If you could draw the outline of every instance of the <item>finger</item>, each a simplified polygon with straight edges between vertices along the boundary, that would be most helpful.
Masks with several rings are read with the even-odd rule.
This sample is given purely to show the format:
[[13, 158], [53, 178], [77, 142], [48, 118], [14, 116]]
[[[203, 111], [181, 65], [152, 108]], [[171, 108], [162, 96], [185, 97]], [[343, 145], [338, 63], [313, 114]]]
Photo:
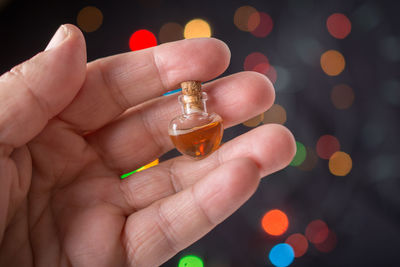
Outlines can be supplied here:
[[132, 214], [128, 217], [123, 235], [124, 242], [128, 257], [128, 262], [133, 266], [158, 266], [180, 251], [200, 238], [238, 209], [256, 190], [259, 180], [259, 169], [252, 159], [241, 158], [227, 162], [208, 174], [205, 178], [192, 186], [174, 195], [153, 204], [147, 208]]
[[[172, 118], [181, 113], [176, 94], [157, 99], [129, 112], [118, 120], [95, 133], [88, 139], [109, 166], [119, 172], [127, 172], [152, 161], [173, 147], [172, 143], [168, 134], [168, 125]], [[263, 112], [271, 106], [274, 100], [274, 91], [272, 85], [265, 76], [254, 72], [242, 72], [209, 83], [204, 86], [209, 96], [208, 106], [210, 111], [215, 111], [223, 118], [225, 127], [229, 127]]]
[[187, 80], [195, 80], [206, 81], [214, 78], [221, 74], [228, 67], [230, 56], [229, 48], [222, 42], [212, 38], [203, 38], [178, 41], [139, 51], [114, 56], [94, 61], [88, 65], [86, 81], [80, 93], [73, 102], [60, 116], [63, 120], [73, 124], [76, 128], [86, 131], [96, 130], [119, 115], [127, 109], [144, 101], [161, 95], [168, 90], [175, 89], [180, 82]]
[[208, 157], [200, 161], [193, 161], [182, 156], [163, 162], [156, 166], [141, 172], [139, 172], [121, 181], [120, 187], [122, 192], [121, 196], [124, 200], [119, 203], [125, 203], [123, 208], [128, 211], [140, 209], [148, 206], [153, 202], [185, 189], [194, 184], [205, 176], [212, 170], [217, 168], [232, 160], [245, 157], [253, 160], [260, 170], [260, 177], [264, 177], [285, 167], [289, 164], [294, 156], [296, 149], [295, 142], [292, 134], [284, 126], [273, 124], [258, 127], [226, 143], [218, 150]]
[[50, 119], [56, 115], [69, 104], [80, 88], [85, 78], [86, 60], [85, 44], [83, 36], [79, 30], [74, 26], [70, 25], [63, 25], [58, 30], [46, 49], [46, 51], [40, 53], [31, 59], [15, 67], [11, 70], [0, 77], [0, 143], [8, 145], [12, 147], [18, 147], [26, 143], [42, 130]]

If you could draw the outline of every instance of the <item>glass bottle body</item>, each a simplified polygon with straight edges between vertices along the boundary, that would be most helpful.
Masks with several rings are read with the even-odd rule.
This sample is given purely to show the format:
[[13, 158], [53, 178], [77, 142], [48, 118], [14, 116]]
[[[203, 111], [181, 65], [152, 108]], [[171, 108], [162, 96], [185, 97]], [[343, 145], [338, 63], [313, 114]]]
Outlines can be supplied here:
[[179, 102], [181, 102], [183, 114], [176, 117], [170, 122], [169, 129], [169, 134], [171, 139], [178, 151], [185, 155], [189, 156], [196, 159], [202, 159], [210, 154], [218, 148], [222, 139], [223, 131], [223, 125], [222, 118], [216, 113], [207, 114], [205, 102], [207, 99], [207, 95], [203, 91], [201, 99], [201, 104], [194, 105], [185, 101], [184, 96], [179, 96]]

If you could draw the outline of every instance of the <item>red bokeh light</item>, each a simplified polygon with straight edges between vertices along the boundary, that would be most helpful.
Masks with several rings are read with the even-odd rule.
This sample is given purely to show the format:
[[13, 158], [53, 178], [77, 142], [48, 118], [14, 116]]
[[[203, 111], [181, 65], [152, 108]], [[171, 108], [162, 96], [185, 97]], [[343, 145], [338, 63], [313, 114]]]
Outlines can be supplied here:
[[348, 36], [351, 31], [351, 23], [347, 16], [343, 14], [339, 13], [334, 13], [328, 17], [326, 24], [328, 31], [332, 36], [338, 39], [343, 39]]
[[315, 220], [311, 222], [310, 222], [306, 228], [305, 235], [310, 242], [314, 244], [318, 244], [324, 242], [327, 238], [329, 233], [329, 229], [325, 222], [321, 220]]
[[148, 30], [142, 29], [133, 33], [130, 38], [129, 42], [129, 46], [132, 51], [135, 51], [155, 46], [157, 45], [157, 40], [154, 34]]
[[303, 256], [307, 251], [308, 247], [308, 242], [305, 236], [299, 233], [296, 233], [291, 235], [286, 239], [285, 243], [289, 244], [293, 249], [296, 258]]
[[244, 70], [249, 71], [256, 71], [265, 74], [268, 72], [270, 65], [268, 60], [266, 56], [263, 54], [259, 52], [253, 52], [246, 57], [244, 63]]
[[337, 238], [336, 234], [332, 231], [330, 229], [328, 236], [325, 241], [321, 242], [323, 243], [315, 244], [316, 249], [320, 251], [321, 252], [327, 253], [333, 250], [336, 246], [337, 242]]
[[329, 159], [333, 154], [334, 153], [340, 150], [340, 144], [337, 138], [331, 135], [322, 135], [317, 142], [316, 147], [316, 151], [319, 157], [323, 159]]
[[256, 18], [259, 18], [259, 22], [257, 27], [252, 31], [251, 32], [254, 36], [259, 37], [265, 37], [270, 34], [273, 28], [273, 21], [269, 14], [262, 12], [254, 12], [249, 18], [249, 24], [254, 24], [251, 22], [258, 19]]

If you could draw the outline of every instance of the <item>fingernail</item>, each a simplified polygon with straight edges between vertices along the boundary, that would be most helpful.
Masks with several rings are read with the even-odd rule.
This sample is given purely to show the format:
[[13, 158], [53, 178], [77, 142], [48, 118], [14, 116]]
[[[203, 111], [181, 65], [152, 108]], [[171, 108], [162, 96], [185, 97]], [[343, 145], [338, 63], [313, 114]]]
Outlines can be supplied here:
[[45, 49], [45, 51], [46, 51], [58, 46], [67, 36], [68, 34], [68, 29], [63, 25], [61, 25], [58, 29]]

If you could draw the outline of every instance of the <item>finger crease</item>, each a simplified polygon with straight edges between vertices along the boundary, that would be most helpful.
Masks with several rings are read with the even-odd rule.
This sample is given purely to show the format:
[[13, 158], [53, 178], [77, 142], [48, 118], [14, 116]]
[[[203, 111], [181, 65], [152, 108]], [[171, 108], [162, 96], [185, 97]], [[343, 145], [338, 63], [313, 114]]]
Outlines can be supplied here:
[[182, 185], [180, 180], [176, 174], [175, 167], [175, 161], [172, 161], [171, 165], [168, 169], [168, 174], [170, 179], [171, 185], [174, 191], [174, 193], [177, 193], [183, 189]]
[[165, 82], [165, 81], [162, 77], [160, 67], [159, 60], [155, 53], [154, 54], [154, 50], [152, 50], [152, 61], [154, 66], [157, 71], [156, 71], [160, 82], [162, 86], [164, 91], [166, 91], [169, 83]]
[[[103, 81], [110, 95], [111, 99], [115, 102], [122, 112], [124, 111], [131, 106], [129, 102], [123, 93], [119, 86], [118, 86], [114, 83], [110, 81], [109, 75], [105, 74], [108, 73], [103, 69], [102, 64], [99, 63], [99, 65], [98, 69], [102, 78]], [[116, 94], [120, 97], [118, 97], [112, 92], [116, 92]]]
[[151, 127], [144, 115], [142, 110], [138, 109], [139, 117], [141, 118], [142, 124], [147, 136], [150, 136], [153, 141], [157, 147], [157, 151], [153, 154], [161, 154], [163, 151], [164, 153], [163, 147], [161, 144], [161, 143], [156, 136], [159, 136], [153, 133], [153, 131], [151, 131]]
[[173, 254], [177, 253], [180, 250], [177, 246], [178, 243], [174, 236], [178, 236], [174, 233], [172, 226], [172, 225], [168, 219], [166, 218], [162, 209], [162, 204], [159, 202], [157, 205], [157, 212], [158, 220], [156, 220], [157, 225], [160, 230], [160, 231], [165, 238], [166, 241]]
[[129, 190], [129, 184], [128, 186], [129, 181], [124, 179], [120, 181], [120, 185], [119, 186], [122, 193], [124, 199], [127, 204], [128, 207], [134, 211], [130, 210], [129, 210], [128, 214], [131, 213], [132, 213], [137, 210], [137, 206], [136, 202], [133, 197], [131, 190]]
[[214, 222], [213, 221], [204, 208], [198, 198], [196, 193], [195, 192], [195, 186], [192, 186], [191, 189], [191, 193], [193, 197], [195, 204], [198, 208], [202, 214], [206, 221], [206, 223], [208, 223], [210, 227], [212, 227], [217, 224]]
[[23, 77], [24, 77], [24, 74], [20, 71], [18, 67], [15, 67], [8, 72], [15, 77], [21, 82], [23, 83], [25, 87], [24, 88], [29, 94], [32, 98], [37, 104], [42, 113], [45, 115], [46, 120], [49, 120], [50, 118], [53, 114], [50, 113], [50, 109], [49, 104], [45, 101], [40, 101], [39, 97], [34, 93], [32, 89]]

